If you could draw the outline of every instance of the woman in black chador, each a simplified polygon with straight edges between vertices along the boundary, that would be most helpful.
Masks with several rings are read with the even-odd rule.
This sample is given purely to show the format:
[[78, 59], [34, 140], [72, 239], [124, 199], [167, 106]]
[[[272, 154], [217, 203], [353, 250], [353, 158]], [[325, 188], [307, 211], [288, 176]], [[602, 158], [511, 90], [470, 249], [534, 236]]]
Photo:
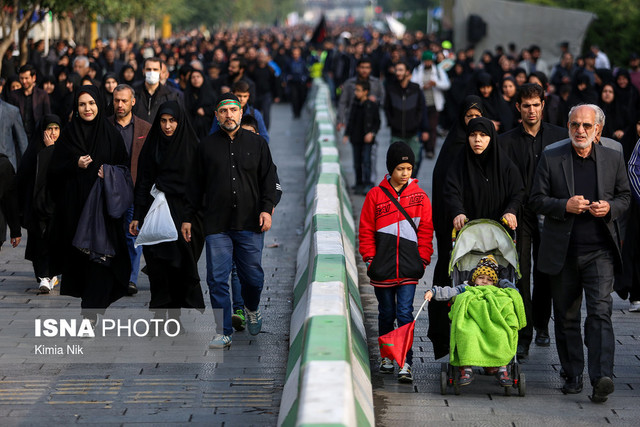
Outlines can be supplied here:
[[192, 230], [192, 242], [186, 242], [180, 233], [190, 172], [195, 161], [198, 138], [186, 117], [184, 111], [176, 101], [167, 101], [161, 105], [140, 155], [135, 192], [133, 220], [129, 227], [131, 234], [137, 235], [145, 217], [153, 201], [150, 191], [153, 185], [165, 194], [178, 236], [178, 241], [168, 242], [145, 246], [143, 250], [150, 282], [151, 296], [149, 307], [160, 315], [169, 308], [190, 308], [205, 309], [196, 262], [202, 249], [204, 238], [202, 231]]
[[104, 211], [104, 231], [107, 239], [114, 248], [115, 254], [104, 259], [94, 259], [71, 244], [77, 232], [84, 232], [88, 230], [79, 230], [78, 223], [84, 207], [96, 180], [104, 176], [102, 165], [108, 165], [128, 168], [129, 160], [123, 140], [118, 131], [107, 122], [99, 90], [93, 86], [81, 86], [76, 93], [71, 122], [63, 129], [53, 154], [49, 170], [49, 184], [55, 204], [55, 209], [50, 240], [52, 269], [54, 274], [62, 274], [61, 294], [82, 298], [81, 307], [85, 309], [103, 309], [127, 293], [128, 281], [131, 267], [125, 239], [123, 218], [113, 218]]
[[28, 231], [29, 236], [25, 252], [25, 259], [32, 261], [35, 275], [42, 293], [47, 293], [58, 283], [58, 278], [52, 273], [49, 256], [49, 238], [54, 209], [53, 202], [48, 184], [47, 173], [55, 147], [55, 143], [59, 138], [62, 121], [57, 115], [45, 115], [41, 121], [22, 159], [17, 175], [18, 192], [21, 198], [20, 203], [22, 215], [22, 224]]
[[[452, 218], [449, 217], [445, 201], [444, 188], [448, 171], [460, 165], [452, 164], [459, 154], [468, 144], [466, 130], [467, 123], [474, 118], [483, 116], [484, 112], [482, 101], [479, 96], [469, 95], [463, 101], [458, 121], [449, 132], [445, 141], [440, 151], [433, 171], [432, 186], [432, 215], [437, 244], [437, 261], [434, 272], [433, 281], [433, 286], [451, 286], [450, 279], [448, 273], [449, 255], [451, 248]], [[433, 344], [435, 360], [448, 353], [449, 343], [449, 329], [437, 326], [448, 322], [449, 303], [441, 301], [433, 301], [428, 305], [429, 323], [428, 336]]]

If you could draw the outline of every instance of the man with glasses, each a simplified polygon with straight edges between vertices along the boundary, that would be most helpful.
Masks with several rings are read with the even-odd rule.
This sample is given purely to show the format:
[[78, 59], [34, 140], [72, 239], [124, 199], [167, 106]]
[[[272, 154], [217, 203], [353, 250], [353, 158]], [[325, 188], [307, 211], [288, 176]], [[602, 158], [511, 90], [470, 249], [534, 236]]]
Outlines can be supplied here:
[[591, 105], [577, 105], [570, 110], [568, 125], [571, 144], [543, 151], [537, 170], [529, 201], [534, 211], [545, 216], [541, 237], [538, 261], [539, 270], [550, 275], [555, 324], [556, 346], [562, 367], [561, 375], [566, 379], [561, 391], [566, 394], [579, 394], [583, 387], [582, 374], [584, 367], [583, 340], [581, 330], [581, 307], [583, 292], [586, 300], [585, 341], [588, 352], [588, 371], [593, 389], [591, 400], [596, 403], [605, 402], [614, 389], [613, 374], [615, 341], [611, 319], [614, 270], [621, 269], [621, 247], [618, 222], [630, 204], [630, 192], [624, 159], [621, 153], [594, 143], [601, 126], [596, 120], [597, 110]]

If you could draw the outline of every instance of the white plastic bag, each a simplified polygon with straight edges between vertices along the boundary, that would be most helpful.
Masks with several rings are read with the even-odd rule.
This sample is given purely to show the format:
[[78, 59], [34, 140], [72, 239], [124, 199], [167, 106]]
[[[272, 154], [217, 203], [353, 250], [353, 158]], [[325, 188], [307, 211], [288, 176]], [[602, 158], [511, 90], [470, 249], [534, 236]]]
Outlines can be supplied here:
[[172, 218], [169, 206], [164, 193], [156, 188], [154, 184], [150, 192], [154, 200], [145, 218], [142, 226], [135, 242], [134, 247], [145, 245], [152, 245], [165, 242], [174, 241], [178, 240], [178, 233]]

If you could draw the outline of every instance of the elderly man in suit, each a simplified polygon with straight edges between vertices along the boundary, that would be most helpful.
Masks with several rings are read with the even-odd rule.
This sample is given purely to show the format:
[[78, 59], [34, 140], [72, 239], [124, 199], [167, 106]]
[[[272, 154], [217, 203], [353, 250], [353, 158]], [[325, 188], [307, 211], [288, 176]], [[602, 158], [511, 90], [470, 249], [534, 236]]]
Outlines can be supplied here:
[[621, 249], [618, 221], [629, 206], [630, 192], [624, 159], [621, 153], [595, 143], [596, 134], [600, 131], [596, 111], [591, 105], [577, 105], [570, 110], [568, 125], [571, 143], [543, 151], [536, 173], [530, 199], [531, 206], [537, 213], [545, 216], [541, 237], [538, 264], [541, 271], [550, 275], [555, 324], [556, 344], [565, 383], [562, 389], [563, 393], [575, 394], [583, 391], [582, 374], [584, 367], [583, 341], [580, 328], [582, 295], [585, 295], [587, 311], [584, 332], [588, 355], [588, 371], [593, 389], [591, 400], [597, 403], [604, 402], [614, 389], [613, 376], [615, 342], [611, 318], [614, 271], [621, 268]]

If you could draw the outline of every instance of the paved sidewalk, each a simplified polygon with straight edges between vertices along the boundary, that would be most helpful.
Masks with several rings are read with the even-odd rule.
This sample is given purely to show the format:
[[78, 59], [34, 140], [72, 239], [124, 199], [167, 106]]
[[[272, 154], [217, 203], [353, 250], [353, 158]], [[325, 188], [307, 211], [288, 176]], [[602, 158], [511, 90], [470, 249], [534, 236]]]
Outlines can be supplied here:
[[[425, 312], [416, 324], [414, 347], [413, 385], [398, 384], [395, 375], [383, 375], [378, 372], [379, 359], [377, 321], [377, 303], [366, 274], [366, 269], [358, 256], [360, 277], [360, 287], [365, 314], [371, 365], [376, 421], [379, 426], [403, 425], [410, 426], [440, 425], [463, 426], [521, 426], [525, 425], [568, 426], [600, 426], [604, 425], [635, 426], [640, 425], [640, 313], [627, 312], [629, 304], [614, 294], [613, 319], [616, 338], [615, 371], [615, 391], [606, 403], [599, 405], [591, 403], [588, 397], [592, 390], [588, 383], [588, 376], [585, 369], [585, 389], [578, 395], [563, 395], [560, 390], [563, 383], [558, 373], [560, 369], [553, 333], [551, 347], [545, 348], [531, 346], [529, 361], [521, 366], [526, 378], [526, 397], [518, 397], [516, 392], [507, 398], [493, 378], [479, 376], [473, 384], [461, 390], [461, 395], [455, 396], [451, 388], [446, 396], [440, 395], [440, 362], [447, 362], [448, 357], [434, 362], [431, 342], [427, 339], [428, 318]], [[378, 183], [386, 172], [385, 158], [390, 138], [388, 127], [383, 124], [377, 138], [379, 145], [377, 159]], [[434, 254], [432, 261], [417, 289], [414, 304], [414, 311], [420, 307], [425, 292], [431, 286], [433, 270], [438, 254]], [[431, 195], [431, 176], [435, 160], [423, 160], [418, 178], [423, 189]], [[341, 162], [350, 185], [354, 184], [350, 145], [342, 145], [341, 150]], [[364, 197], [352, 194], [354, 215], [357, 225]], [[553, 332], [553, 320], [549, 326]], [[585, 310], [583, 305], [583, 321], [585, 316]]]
[[[234, 334], [231, 348], [223, 352], [223, 362], [201, 363], [132, 363], [96, 364], [46, 363], [0, 364], [0, 425], [64, 425], [75, 424], [126, 425], [148, 424], [156, 426], [165, 424], [228, 425], [276, 425], [287, 363], [293, 280], [295, 276], [297, 250], [302, 237], [304, 217], [304, 140], [306, 125], [304, 120], [293, 120], [290, 106], [275, 104], [272, 111], [271, 148], [284, 191], [280, 205], [276, 208], [272, 230], [266, 234], [263, 261], [265, 273], [265, 287], [262, 295], [263, 331], [254, 337], [246, 331]], [[57, 288], [49, 295], [39, 295], [30, 262], [24, 261], [25, 240], [16, 250], [4, 245], [0, 254], [0, 309], [38, 310], [44, 308], [79, 308], [79, 299], [60, 296]], [[118, 301], [113, 307], [145, 309], [150, 299], [148, 278], [141, 273], [138, 294]], [[205, 256], [199, 262], [200, 277], [208, 310], [206, 315], [211, 316], [210, 302], [205, 280]]]

